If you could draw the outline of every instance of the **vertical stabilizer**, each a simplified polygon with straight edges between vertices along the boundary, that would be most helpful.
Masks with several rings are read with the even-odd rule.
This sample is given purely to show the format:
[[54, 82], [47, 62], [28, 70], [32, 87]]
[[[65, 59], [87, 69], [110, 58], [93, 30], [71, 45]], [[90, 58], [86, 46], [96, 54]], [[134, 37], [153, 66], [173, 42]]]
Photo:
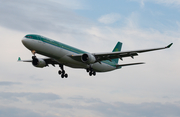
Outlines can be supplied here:
[[[121, 51], [122, 45], [122, 43], [120, 42], [118, 42], [112, 52], [114, 52]], [[119, 59], [120, 58], [115, 58], [117, 59], [112, 59], [113, 62], [118, 63]]]

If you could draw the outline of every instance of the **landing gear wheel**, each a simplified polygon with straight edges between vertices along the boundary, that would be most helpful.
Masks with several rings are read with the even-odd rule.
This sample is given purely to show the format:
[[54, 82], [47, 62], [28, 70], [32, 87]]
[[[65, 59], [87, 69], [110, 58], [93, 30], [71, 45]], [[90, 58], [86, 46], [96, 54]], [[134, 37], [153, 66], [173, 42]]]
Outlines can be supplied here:
[[92, 76], [92, 72], [93, 71], [89, 72], [89, 75]]
[[62, 71], [60, 70], [59, 69], [58, 74], [61, 75]]
[[95, 76], [96, 74], [96, 72], [94, 70], [92, 74]]
[[62, 73], [61, 78], [64, 78], [64, 74], [63, 75]]
[[67, 78], [68, 78], [68, 74], [65, 74], [64, 77]]

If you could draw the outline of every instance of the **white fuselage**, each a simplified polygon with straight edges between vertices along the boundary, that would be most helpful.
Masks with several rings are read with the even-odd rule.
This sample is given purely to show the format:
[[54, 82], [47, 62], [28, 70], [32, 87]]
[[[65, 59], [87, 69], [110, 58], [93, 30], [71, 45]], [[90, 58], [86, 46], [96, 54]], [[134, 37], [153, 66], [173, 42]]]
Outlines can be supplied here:
[[73, 52], [60, 47], [58, 47], [48, 43], [46, 43], [40, 40], [29, 39], [29, 38], [24, 37], [22, 40], [22, 42], [26, 48], [27, 47], [29, 50], [34, 51], [32, 50], [36, 51], [36, 53], [49, 57], [57, 61], [61, 64], [74, 68], [83, 68], [85, 69], [90, 67], [90, 65], [92, 69], [97, 72], [104, 72], [111, 71], [116, 69], [117, 68], [113, 66], [106, 63], [102, 61], [101, 63], [97, 62], [93, 64], [88, 65], [88, 64], [83, 62], [77, 61], [68, 56], [76, 55], [77, 54]]

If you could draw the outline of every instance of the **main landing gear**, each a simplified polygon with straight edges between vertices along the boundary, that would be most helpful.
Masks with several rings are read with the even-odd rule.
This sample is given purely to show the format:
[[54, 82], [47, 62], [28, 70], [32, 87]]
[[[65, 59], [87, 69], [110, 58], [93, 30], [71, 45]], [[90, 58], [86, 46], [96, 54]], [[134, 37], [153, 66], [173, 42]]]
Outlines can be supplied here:
[[89, 76], [95, 75], [93, 76], [97, 75], [96, 74], [95, 70], [94, 72], [92, 68], [87, 68], [86, 71], [89, 72]]
[[62, 69], [58, 71], [58, 74], [61, 75], [61, 78], [65, 78], [63, 77], [68, 78], [68, 74], [66, 73], [65, 72], [64, 67], [63, 69], [63, 65], [60, 64], [59, 67]]

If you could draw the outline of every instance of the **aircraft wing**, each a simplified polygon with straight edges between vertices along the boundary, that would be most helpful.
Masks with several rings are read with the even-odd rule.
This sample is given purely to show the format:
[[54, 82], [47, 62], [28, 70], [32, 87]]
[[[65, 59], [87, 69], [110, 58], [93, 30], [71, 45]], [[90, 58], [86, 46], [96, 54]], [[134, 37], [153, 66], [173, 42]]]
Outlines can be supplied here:
[[[46, 63], [47, 65], [50, 64], [54, 66], [56, 65], [54, 64], [58, 64], [60, 63], [55, 60], [56, 59], [46, 58], [42, 58]], [[21, 60], [20, 56], [18, 59], [19, 62], [32, 62], [32, 60]]]
[[[97, 62], [101, 63], [101, 61], [106, 60], [112, 61], [110, 60], [113, 59], [118, 58], [122, 60], [123, 60], [124, 57], [130, 57], [134, 58], [134, 56], [138, 56], [138, 53], [140, 53], [152, 51], [164, 49], [169, 48], [171, 47], [173, 43], [169, 44], [168, 46], [159, 48], [145, 49], [141, 50], [125, 51], [112, 52], [102, 53], [92, 53], [93, 57], [94, 55], [96, 59], [96, 63]], [[76, 55], [72, 55], [68, 57], [70, 57], [74, 59], [74, 60], [81, 61], [81, 58], [82, 54], [78, 54]]]
[[127, 51], [122, 52], [124, 51], [115, 52], [103, 53], [95, 53], [93, 54], [96, 58], [98, 62], [99, 62], [103, 60], [110, 60], [111, 62], [111, 59], [119, 58], [119, 59], [123, 60], [124, 57], [130, 57], [134, 58], [134, 56], [138, 56], [138, 53], [140, 53], [152, 51], [159, 50], [163, 49], [170, 48], [173, 43], [169, 44], [168, 46], [159, 48], [146, 49], [142, 50]]

